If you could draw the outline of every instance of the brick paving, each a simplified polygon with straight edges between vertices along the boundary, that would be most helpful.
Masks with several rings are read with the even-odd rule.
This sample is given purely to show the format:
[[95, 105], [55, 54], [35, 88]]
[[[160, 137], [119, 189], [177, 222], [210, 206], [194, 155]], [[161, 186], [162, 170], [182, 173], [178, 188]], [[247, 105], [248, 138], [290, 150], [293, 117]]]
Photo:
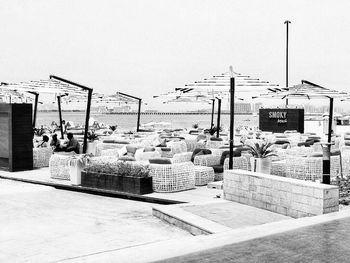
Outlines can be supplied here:
[[224, 246], [217, 248], [160, 261], [156, 262], [176, 263], [205, 262], [233, 262], [242, 263], [257, 262], [261, 263], [298, 262], [349, 262], [350, 254], [350, 249], [349, 245], [350, 241], [350, 218], [345, 218], [302, 228], [295, 230], [273, 235], [244, 242]]
[[198, 205], [188, 206], [183, 206], [184, 210], [222, 225], [229, 227], [233, 229], [248, 226], [258, 225], [282, 220], [291, 219], [291, 218], [286, 216], [277, 214], [269, 211], [233, 202], [229, 201], [223, 201], [222, 203], [218, 203]]

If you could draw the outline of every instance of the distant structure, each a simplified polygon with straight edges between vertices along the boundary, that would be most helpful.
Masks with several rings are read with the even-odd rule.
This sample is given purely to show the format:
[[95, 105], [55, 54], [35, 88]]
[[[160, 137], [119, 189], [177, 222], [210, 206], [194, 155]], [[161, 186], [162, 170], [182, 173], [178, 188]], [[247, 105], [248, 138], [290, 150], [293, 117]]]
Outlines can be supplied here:
[[112, 108], [114, 109], [110, 110], [110, 112], [117, 113], [122, 113], [131, 112], [131, 107], [129, 105], [126, 105], [122, 106], [117, 106]]
[[108, 108], [105, 106], [98, 106], [96, 107], [91, 107], [91, 113], [106, 113], [108, 112]]

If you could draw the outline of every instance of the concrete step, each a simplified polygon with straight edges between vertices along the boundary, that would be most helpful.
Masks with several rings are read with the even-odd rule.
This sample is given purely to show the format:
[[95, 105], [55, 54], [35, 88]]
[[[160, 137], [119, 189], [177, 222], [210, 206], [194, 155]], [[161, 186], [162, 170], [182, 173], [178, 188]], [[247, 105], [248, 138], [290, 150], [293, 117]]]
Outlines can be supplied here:
[[207, 187], [209, 188], [218, 189], [222, 190], [223, 188], [223, 181], [217, 181], [209, 183], [208, 183]]

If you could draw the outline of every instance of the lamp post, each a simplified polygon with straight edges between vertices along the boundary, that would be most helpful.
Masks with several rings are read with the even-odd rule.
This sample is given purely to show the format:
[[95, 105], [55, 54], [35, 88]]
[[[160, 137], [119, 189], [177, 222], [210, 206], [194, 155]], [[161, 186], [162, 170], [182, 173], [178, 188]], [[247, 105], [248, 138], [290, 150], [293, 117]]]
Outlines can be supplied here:
[[[289, 84], [288, 81], [288, 62], [289, 56], [288, 52], [289, 48], [289, 24], [292, 23], [288, 20], [287, 20], [283, 23], [286, 24], [286, 86], [287, 88]], [[288, 97], [286, 100], [286, 106], [288, 106]]]

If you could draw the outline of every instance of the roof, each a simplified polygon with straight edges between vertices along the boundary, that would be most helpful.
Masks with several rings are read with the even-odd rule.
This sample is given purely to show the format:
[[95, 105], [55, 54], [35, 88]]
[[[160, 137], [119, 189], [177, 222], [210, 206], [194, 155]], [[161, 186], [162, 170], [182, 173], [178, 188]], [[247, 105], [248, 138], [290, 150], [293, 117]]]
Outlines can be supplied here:
[[294, 97], [295, 98], [305, 98], [309, 99], [314, 98], [343, 98], [350, 95], [345, 92], [329, 89], [305, 80], [302, 80], [302, 83], [288, 88], [283, 88], [281, 89], [277, 88], [273, 89], [269, 89], [269, 92], [255, 97], [253, 98], [280, 98], [282, 99]]
[[204, 102], [207, 102], [213, 99], [217, 98], [222, 99], [226, 98], [229, 99], [230, 83], [232, 77], [236, 78], [235, 79], [235, 90], [241, 96], [237, 99], [243, 100], [241, 97], [243, 93], [255, 92], [260, 91], [264, 87], [265, 89], [269, 87], [277, 87], [277, 84], [272, 84], [267, 81], [265, 81], [235, 72], [231, 71], [210, 77], [199, 81], [195, 81], [192, 83], [186, 84], [182, 87], [175, 88], [175, 92], [168, 92], [168, 93], [159, 95], [153, 97], [160, 97], [164, 99], [168, 99], [169, 102], [182, 101], [197, 102], [201, 100]]
[[42, 93], [53, 93], [59, 95], [57, 96], [70, 94], [73, 95], [86, 95], [86, 90], [93, 90], [87, 87], [53, 75], [51, 75], [49, 79], [35, 80], [21, 82], [15, 83], [7, 83], [1, 82], [1, 88], [4, 89], [11, 90], [19, 92], [27, 92], [39, 94]]

